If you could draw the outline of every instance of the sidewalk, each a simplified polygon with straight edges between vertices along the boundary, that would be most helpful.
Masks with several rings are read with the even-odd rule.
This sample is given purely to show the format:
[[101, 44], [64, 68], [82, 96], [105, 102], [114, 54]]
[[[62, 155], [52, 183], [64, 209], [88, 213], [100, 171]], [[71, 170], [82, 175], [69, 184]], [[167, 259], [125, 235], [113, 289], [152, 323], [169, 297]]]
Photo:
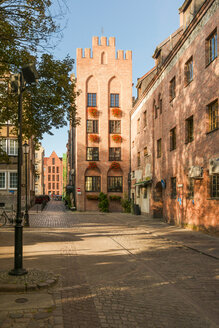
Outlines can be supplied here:
[[[64, 216], [73, 224], [72, 228], [66, 228], [58, 229], [54, 226], [49, 229], [28, 228], [24, 227], [24, 256], [25, 268], [27, 263], [32, 266], [32, 270], [28, 268], [30, 277], [17, 277], [17, 281], [9, 275], [5, 281], [5, 273], [11, 269], [13, 254], [13, 228], [0, 229], [0, 265], [1, 269], [0, 278], [0, 328], [60, 328], [85, 327], [89, 328], [104, 327], [117, 327], [117, 325], [103, 324], [102, 318], [98, 316], [99, 310], [95, 307], [97, 303], [93, 301], [93, 294], [87, 281], [82, 278], [85, 274], [79, 266], [76, 254], [73, 245], [83, 240], [85, 234], [95, 234], [88, 228], [93, 225], [97, 238], [103, 238], [103, 234], [107, 237], [106, 227], [113, 226], [108, 235], [118, 236], [122, 234], [122, 225], [126, 235], [138, 232], [143, 235], [164, 240], [166, 244], [172, 247], [187, 249], [211, 258], [216, 262], [219, 258], [219, 239], [213, 236], [180, 228], [175, 226], [171, 226], [157, 219], [121, 213], [112, 213], [101, 215], [103, 213], [87, 213], [67, 211], [59, 214], [61, 223]], [[39, 220], [52, 214], [52, 203], [42, 212], [38, 212]], [[36, 218], [37, 210], [36, 204], [29, 213], [31, 222], [32, 217]], [[75, 313], [71, 311], [67, 302], [74, 302], [76, 308]], [[135, 326], [130, 323], [127, 327], [153, 327], [151, 326]], [[89, 254], [91, 250], [83, 247], [82, 251]], [[53, 273], [46, 272], [45, 268], [53, 269]], [[110, 253], [112, 247], [108, 246]], [[104, 302], [109, 302], [110, 300], [105, 299]], [[54, 212], [57, 218], [58, 212]], [[121, 323], [120, 327], [126, 327]], [[57, 202], [54, 206], [59, 207]], [[71, 316], [75, 316], [76, 320]], [[170, 328], [164, 325], [163, 327]]]

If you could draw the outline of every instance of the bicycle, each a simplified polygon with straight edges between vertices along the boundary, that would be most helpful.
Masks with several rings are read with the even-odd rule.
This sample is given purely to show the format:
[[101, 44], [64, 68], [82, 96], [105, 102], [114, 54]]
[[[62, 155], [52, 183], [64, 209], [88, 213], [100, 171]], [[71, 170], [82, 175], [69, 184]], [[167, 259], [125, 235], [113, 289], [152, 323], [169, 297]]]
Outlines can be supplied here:
[[0, 215], [0, 227], [1, 227], [7, 224], [8, 222], [11, 226], [12, 225], [14, 224], [16, 219], [16, 215], [15, 211], [10, 212], [12, 213], [10, 217], [4, 209]]

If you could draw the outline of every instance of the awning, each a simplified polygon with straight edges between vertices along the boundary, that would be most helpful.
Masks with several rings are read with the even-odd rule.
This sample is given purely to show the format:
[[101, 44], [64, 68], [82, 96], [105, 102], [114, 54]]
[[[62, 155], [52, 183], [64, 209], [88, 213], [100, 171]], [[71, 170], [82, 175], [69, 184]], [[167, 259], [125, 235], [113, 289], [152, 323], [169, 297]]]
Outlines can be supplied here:
[[146, 180], [138, 182], [133, 185], [137, 186], [145, 186], [152, 183], [152, 179], [148, 180]]

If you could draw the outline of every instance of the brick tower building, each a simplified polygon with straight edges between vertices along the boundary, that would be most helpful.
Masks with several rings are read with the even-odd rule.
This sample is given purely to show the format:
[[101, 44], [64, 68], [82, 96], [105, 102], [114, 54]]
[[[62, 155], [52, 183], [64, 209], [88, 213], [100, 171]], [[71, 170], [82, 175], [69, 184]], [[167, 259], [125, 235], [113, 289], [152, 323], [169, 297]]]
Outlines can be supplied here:
[[[78, 114], [81, 119], [81, 123], [76, 129], [75, 158], [75, 168], [76, 206], [78, 210], [98, 210], [98, 203], [96, 199], [100, 191], [112, 195], [122, 196], [128, 193], [128, 175], [130, 167], [129, 140], [129, 131], [130, 127], [129, 118], [129, 112], [132, 106], [132, 55], [131, 51], [126, 51], [125, 56], [123, 50], [118, 50], [117, 55], [115, 49], [115, 37], [110, 37], [108, 41], [106, 37], [101, 37], [100, 44], [98, 37], [93, 37], [92, 44], [92, 54], [90, 49], [85, 49], [84, 54], [82, 49], [77, 49], [77, 57], [76, 61], [77, 71], [77, 89], [81, 91], [77, 101], [77, 106]], [[110, 211], [122, 210], [118, 201], [110, 201]]]
[[56, 195], [60, 196], [62, 195], [63, 175], [62, 177], [63, 171], [63, 163], [62, 158], [58, 157], [54, 150], [50, 156], [51, 157], [44, 157], [44, 185], [45, 194], [52, 196], [52, 197]]

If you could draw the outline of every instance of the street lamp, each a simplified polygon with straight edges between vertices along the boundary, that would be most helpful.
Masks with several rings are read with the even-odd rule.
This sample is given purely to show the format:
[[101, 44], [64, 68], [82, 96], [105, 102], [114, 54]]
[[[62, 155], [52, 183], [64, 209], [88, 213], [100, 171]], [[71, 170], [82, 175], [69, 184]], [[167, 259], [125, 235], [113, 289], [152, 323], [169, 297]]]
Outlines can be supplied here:
[[23, 67], [21, 71], [17, 76], [17, 80], [11, 85], [12, 89], [18, 93], [18, 151], [17, 174], [17, 207], [15, 228], [15, 232], [14, 259], [14, 268], [8, 274], [18, 276], [22, 275], [27, 274], [27, 270], [23, 268], [23, 227], [22, 223], [21, 202], [21, 189], [22, 173], [21, 169], [22, 161], [22, 96], [26, 86], [26, 82], [28, 84], [36, 83], [38, 78], [36, 70], [34, 64], [28, 64]]
[[23, 152], [25, 156], [25, 215], [24, 213], [25, 226], [28, 226], [29, 228], [29, 216], [28, 212], [27, 195], [27, 156], [29, 152], [29, 146], [27, 142], [25, 140], [25, 143], [23, 145]]

